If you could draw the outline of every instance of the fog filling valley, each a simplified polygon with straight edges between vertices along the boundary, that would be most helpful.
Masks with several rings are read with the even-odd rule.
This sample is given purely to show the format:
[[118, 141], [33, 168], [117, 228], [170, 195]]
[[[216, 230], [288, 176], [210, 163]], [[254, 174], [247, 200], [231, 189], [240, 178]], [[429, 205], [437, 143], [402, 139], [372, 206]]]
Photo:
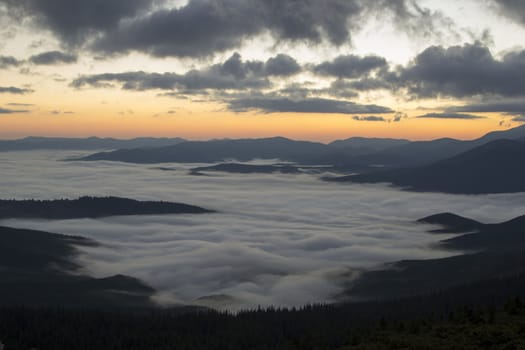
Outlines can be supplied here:
[[359, 271], [397, 260], [442, 257], [459, 253], [435, 249], [432, 244], [449, 236], [425, 233], [433, 227], [414, 223], [421, 217], [448, 211], [485, 222], [498, 222], [525, 214], [525, 193], [498, 195], [470, 196], [406, 192], [383, 185], [336, 184], [320, 181], [318, 175], [248, 174], [211, 173], [207, 176], [190, 176], [187, 169], [203, 164], [162, 164], [168, 171], [156, 165], [140, 165], [111, 162], [63, 162], [62, 159], [83, 154], [78, 152], [37, 151], [0, 153], [2, 167], [1, 194], [2, 199], [45, 199], [76, 198], [80, 196], [117, 196], [143, 200], [163, 200], [191, 204], [218, 211], [212, 214], [191, 215], [124, 216], [98, 219], [66, 220], [2, 220], [2, 225], [84, 236], [101, 242], [101, 247], [82, 248], [79, 260], [91, 276], [102, 277], [115, 274], [124, 274], [139, 278], [159, 291], [156, 300], [164, 304], [190, 303], [230, 309], [249, 308], [260, 305], [299, 306], [307, 303], [336, 301], [344, 290], [343, 284], [359, 276]]

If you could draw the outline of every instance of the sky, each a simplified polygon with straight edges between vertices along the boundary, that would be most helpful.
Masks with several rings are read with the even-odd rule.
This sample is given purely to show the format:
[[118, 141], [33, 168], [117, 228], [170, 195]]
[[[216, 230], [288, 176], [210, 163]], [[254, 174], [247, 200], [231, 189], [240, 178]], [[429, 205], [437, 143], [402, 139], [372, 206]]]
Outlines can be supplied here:
[[0, 138], [10, 139], [28, 136], [108, 136], [122, 138], [141, 136], [183, 137], [190, 139], [265, 137], [278, 135], [297, 139], [326, 141], [354, 136], [430, 139], [442, 137], [475, 138], [489, 131], [517, 126], [525, 121], [525, 2], [519, 0], [114, 0], [0, 0]]

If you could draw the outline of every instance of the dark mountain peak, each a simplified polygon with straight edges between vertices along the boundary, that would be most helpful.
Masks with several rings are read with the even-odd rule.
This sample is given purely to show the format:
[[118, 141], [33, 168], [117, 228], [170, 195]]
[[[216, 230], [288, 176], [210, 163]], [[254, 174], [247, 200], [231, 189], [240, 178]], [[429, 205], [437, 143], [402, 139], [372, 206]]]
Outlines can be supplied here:
[[503, 139], [492, 141], [449, 158], [423, 166], [415, 168], [405, 168], [345, 177], [334, 180], [342, 182], [347, 181], [363, 183], [390, 183], [403, 188], [416, 191], [451, 193], [463, 194], [513, 193], [525, 191], [525, 163], [521, 160], [525, 154], [525, 142]]
[[410, 141], [405, 139], [383, 138], [369, 138], [356, 136], [347, 139], [337, 140], [330, 143], [329, 142], [329, 146], [340, 148], [370, 149], [372, 151], [379, 151], [387, 149], [392, 147], [404, 145], [410, 143]]
[[525, 152], [525, 143], [517, 140], [503, 139], [493, 140], [451, 158], [440, 161], [435, 165], [454, 166], [459, 166], [462, 168], [467, 168], [470, 166], [474, 166], [479, 167], [483, 165], [488, 166], [495, 166], [504, 163], [507, 165], [513, 162], [519, 162], [518, 157], [521, 152]]
[[480, 146], [473, 149], [472, 151], [478, 150], [490, 149], [494, 149], [506, 147], [513, 147], [524, 144], [520, 140], [512, 139], [497, 139], [488, 142]]
[[[433, 140], [433, 142], [440, 143], [446, 143], [457, 142], [461, 142], [461, 140], [456, 139], [448, 137], [442, 137], [444, 138], [440, 138]], [[425, 142], [424, 140], [423, 142]]]
[[273, 137], [263, 138], [259, 140], [267, 141], [270, 141], [293, 142], [294, 140], [281, 136], [275, 136]]
[[520, 125], [520, 126], [513, 128], [505, 130], [501, 130], [490, 132], [485, 135], [478, 140], [489, 141], [499, 139], [520, 139], [525, 138], [525, 125]]
[[483, 224], [474, 220], [457, 215], [449, 212], [432, 215], [418, 220], [416, 222], [429, 224], [440, 225], [445, 228], [441, 230], [434, 230], [430, 232], [437, 233], [455, 233], [466, 232], [479, 229]]

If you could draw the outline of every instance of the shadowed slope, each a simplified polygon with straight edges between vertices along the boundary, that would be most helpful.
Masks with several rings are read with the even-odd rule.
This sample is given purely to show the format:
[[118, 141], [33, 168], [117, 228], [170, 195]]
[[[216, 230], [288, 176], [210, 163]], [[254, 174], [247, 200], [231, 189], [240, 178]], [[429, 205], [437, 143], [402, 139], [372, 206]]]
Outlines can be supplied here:
[[497, 140], [456, 156], [427, 166], [394, 170], [372, 173], [346, 176], [326, 180], [341, 182], [372, 183], [390, 183], [410, 190], [421, 191], [463, 194], [476, 194], [499, 193], [520, 192], [525, 191], [525, 163], [523, 159], [525, 152], [525, 142], [506, 140]]
[[13, 218], [32, 218], [55, 219], [94, 218], [121, 215], [144, 215], [167, 214], [192, 214], [211, 213], [212, 211], [199, 207], [180, 203], [149, 201], [138, 201], [130, 199], [115, 197], [81, 197], [74, 200], [67, 199], [53, 200], [0, 200], [0, 219]]
[[7, 306], [19, 305], [30, 306], [91, 307], [102, 307], [106, 308], [121, 307], [153, 307], [149, 298], [155, 291], [140, 281], [131, 277], [119, 275], [99, 279], [78, 274], [79, 265], [74, 261], [77, 254], [77, 246], [96, 246], [96, 242], [77, 236], [69, 236], [39, 231], [12, 228], [0, 226], [0, 305]]

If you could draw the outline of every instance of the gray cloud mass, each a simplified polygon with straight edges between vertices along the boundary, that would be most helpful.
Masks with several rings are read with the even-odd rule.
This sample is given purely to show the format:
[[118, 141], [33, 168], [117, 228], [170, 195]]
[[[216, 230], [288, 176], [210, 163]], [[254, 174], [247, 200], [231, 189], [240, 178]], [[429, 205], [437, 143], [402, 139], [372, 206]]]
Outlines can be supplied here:
[[140, 91], [152, 89], [174, 90], [179, 89], [194, 91], [213, 89], [221, 90], [228, 89], [236, 90], [269, 88], [271, 84], [267, 77], [272, 76], [286, 76], [300, 72], [300, 67], [292, 57], [282, 54], [277, 55], [265, 62], [261, 61], [243, 61], [238, 53], [234, 54], [222, 64], [216, 64], [201, 70], [192, 70], [183, 74], [171, 73], [155, 73], [139, 72], [109, 73], [94, 75], [82, 76], [74, 80], [70, 85], [76, 88], [88, 86], [97, 87], [108, 86], [108, 83], [115, 82], [121, 83], [123, 89]]
[[505, 55], [502, 60], [495, 59], [487, 47], [477, 43], [460, 46], [454, 46], [447, 48], [436, 46], [429, 47], [417, 56], [412, 64], [399, 70], [395, 77], [391, 75], [386, 79], [392, 81], [397, 86], [405, 86], [410, 93], [420, 97], [448, 96], [460, 98], [478, 95], [489, 95], [516, 96], [525, 94], [525, 51], [512, 52]]
[[0, 0], [9, 7], [11, 16], [15, 16], [26, 19], [33, 19], [35, 23], [49, 28], [65, 43], [71, 45], [78, 45], [84, 42], [87, 37], [98, 32], [106, 31], [116, 27], [122, 19], [135, 16], [140, 12], [151, 7], [155, 0], [77, 0], [73, 1], [69, 0]]
[[486, 117], [476, 115], [461, 113], [426, 113], [428, 114], [421, 115], [416, 117], [416, 118], [425, 119], [457, 119], [470, 120], [483, 119]]
[[21, 65], [24, 62], [19, 60], [14, 57], [10, 56], [0, 56], [0, 69], [5, 69], [13, 67], [17, 67]]
[[301, 72], [301, 67], [294, 58], [288, 55], [284, 54], [278, 54], [277, 56], [270, 58], [266, 63], [265, 68], [267, 75], [282, 76], [287, 76], [295, 74]]
[[521, 0], [490, 0], [496, 4], [504, 15], [510, 18], [515, 20], [519, 23], [525, 25], [525, 3]]
[[328, 99], [311, 97], [312, 98], [295, 99], [284, 97], [272, 96], [266, 97], [253, 97], [237, 98], [228, 102], [230, 109], [237, 112], [252, 110], [259, 110], [267, 113], [284, 112], [307, 113], [331, 113], [352, 114], [377, 113], [377, 114], [394, 112], [389, 108], [376, 105], [365, 105], [343, 100]]
[[66, 64], [76, 63], [78, 58], [75, 54], [71, 54], [58, 51], [50, 51], [46, 52], [31, 56], [29, 59], [30, 62], [37, 65], [45, 65]]
[[0, 114], [12, 114], [25, 113], [30, 112], [27, 110], [16, 110], [8, 109], [0, 107]]
[[332, 43], [339, 45], [350, 39], [349, 20], [361, 12], [361, 6], [357, 0], [335, 0], [328, 2], [313, 0], [302, 1], [292, 0], [271, 0], [267, 1], [245, 0], [218, 0], [214, 1], [200, 0], [191, 0], [185, 7], [174, 9], [161, 9], [145, 17], [126, 23], [112, 31], [110, 31], [95, 44], [96, 49], [110, 53], [134, 50], [148, 52], [156, 56], [204, 56], [240, 46], [244, 39], [268, 31], [279, 40], [303, 40], [313, 42], [320, 42], [324, 32]]
[[89, 43], [91, 49], [108, 54], [136, 51], [144, 52], [157, 56], [200, 57], [238, 48], [245, 40], [261, 34], [270, 34], [276, 41], [305, 42], [312, 44], [327, 42], [337, 46], [352, 42], [352, 31], [359, 30], [367, 19], [379, 16], [389, 17], [399, 29], [415, 34], [430, 35], [443, 26], [442, 15], [424, 8], [411, 0], [333, 0], [329, 1], [317, 0], [190, 0], [182, 7], [154, 6], [168, 4], [164, 0], [0, 0], [8, 6], [10, 16], [32, 21], [36, 25], [50, 29], [66, 45], [77, 46]]
[[357, 121], [361, 121], [376, 122], [388, 122], [388, 119], [385, 118], [380, 116], [355, 116], [351, 118]]
[[33, 90], [26, 88], [20, 88], [11, 86], [5, 87], [0, 86], [0, 94], [2, 93], [17, 94], [21, 95], [33, 92]]
[[314, 72], [321, 75], [333, 76], [340, 78], [357, 78], [366, 75], [375, 70], [387, 67], [387, 63], [384, 58], [376, 56], [369, 56], [361, 57], [353, 55], [347, 55], [345, 56], [338, 56], [332, 61], [322, 63], [314, 67]]
[[460, 106], [451, 107], [447, 108], [447, 112], [462, 112], [485, 113], [495, 112], [511, 114], [520, 114], [525, 113], [525, 103], [522, 99], [518, 99], [508, 100], [503, 99], [499, 100], [492, 100], [484, 102], [480, 102], [476, 103], [475, 102]]

